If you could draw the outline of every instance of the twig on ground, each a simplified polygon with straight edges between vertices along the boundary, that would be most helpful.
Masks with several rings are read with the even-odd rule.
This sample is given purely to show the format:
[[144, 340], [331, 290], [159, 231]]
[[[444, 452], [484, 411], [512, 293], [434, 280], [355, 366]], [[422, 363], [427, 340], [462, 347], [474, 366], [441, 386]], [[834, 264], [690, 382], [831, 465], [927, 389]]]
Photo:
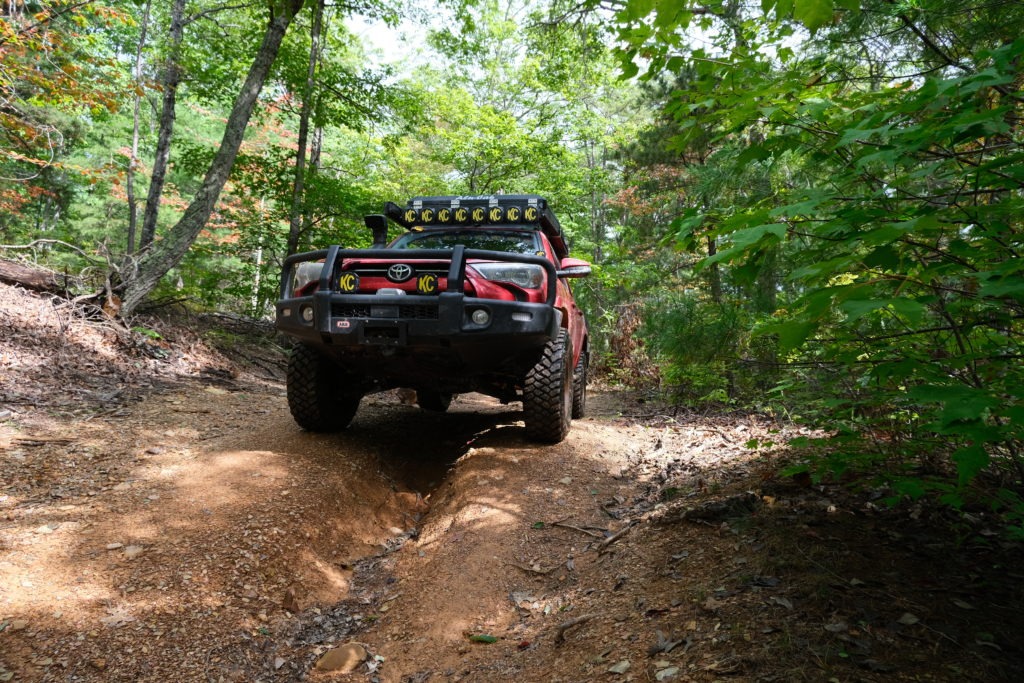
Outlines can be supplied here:
[[613, 535], [606, 538], [598, 545], [598, 549], [599, 553], [604, 553], [608, 547], [616, 542], [626, 535], [631, 530], [634, 525], [633, 522], [628, 522], [625, 527], [624, 527]]
[[556, 629], [554, 641], [557, 644], [564, 642], [565, 636], [565, 632], [572, 627], [579, 625], [591, 620], [597, 616], [596, 614], [586, 614], [566, 621], [559, 625]]
[[551, 526], [565, 528], [577, 531], [596, 538], [605, 539], [605, 535], [588, 529], [579, 527], [559, 521], [551, 523]]

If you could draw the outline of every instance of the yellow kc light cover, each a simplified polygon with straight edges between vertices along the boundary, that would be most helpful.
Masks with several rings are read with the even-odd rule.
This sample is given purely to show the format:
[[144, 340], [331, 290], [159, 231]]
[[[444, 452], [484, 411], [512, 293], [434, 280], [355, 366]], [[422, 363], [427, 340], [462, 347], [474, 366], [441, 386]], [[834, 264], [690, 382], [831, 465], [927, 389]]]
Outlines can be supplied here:
[[338, 287], [340, 291], [349, 292], [354, 292], [358, 290], [359, 286], [359, 276], [356, 272], [346, 271], [341, 274], [338, 283]]

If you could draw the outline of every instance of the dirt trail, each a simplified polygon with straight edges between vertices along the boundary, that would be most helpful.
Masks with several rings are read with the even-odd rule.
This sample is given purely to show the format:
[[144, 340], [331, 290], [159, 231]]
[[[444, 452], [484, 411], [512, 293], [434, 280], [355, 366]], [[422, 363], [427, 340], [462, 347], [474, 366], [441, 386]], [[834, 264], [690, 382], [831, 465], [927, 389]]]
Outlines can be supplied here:
[[[266, 664], [268, 677], [299, 677], [325, 646], [378, 623], [374, 652], [393, 663], [381, 668], [382, 680], [399, 680], [398, 671], [458, 668], [471, 633], [507, 633], [519, 609], [508, 596], [529, 592], [541, 572], [556, 571], [564, 583], [565, 562], [590, 536], [569, 530], [534, 530], [534, 523], [563, 518], [605, 529], [609, 522], [596, 501], [613, 498], [624, 486], [610, 478], [627, 464], [620, 456], [625, 443], [608, 443], [597, 418], [579, 422], [572, 438], [558, 447], [539, 449], [524, 440], [519, 412], [481, 396], [460, 397], [448, 415], [437, 416], [400, 403], [392, 395], [368, 398], [350, 431], [334, 436], [300, 432], [289, 417], [279, 385], [229, 390], [199, 382], [152, 395], [118, 415], [68, 423], [38, 415], [1, 428], [0, 449], [15, 471], [3, 483], [27, 495], [3, 495], [3, 558], [0, 562], [0, 611], [6, 624], [4, 665], [21, 680], [255, 680]], [[369, 585], [353, 591], [353, 573], [361, 568]], [[580, 520], [574, 512], [588, 501], [590, 518]]]
[[[299, 430], [288, 415], [280, 387], [255, 385], [232, 391], [200, 382], [150, 396], [118, 415], [68, 423], [39, 416], [2, 427], [0, 449], [19, 472], [4, 482], [28, 495], [3, 495], [3, 558], [0, 562], [0, 610], [6, 624], [4, 665], [21, 680], [255, 680], [264, 664], [273, 677], [302, 675], [325, 645], [379, 622], [375, 653], [395, 662], [380, 671], [386, 681], [407, 668], [458, 668], [469, 633], [506, 633], [518, 609], [508, 595], [530, 589], [537, 566], [556, 570], [588, 536], [532, 530], [533, 523], [572, 515], [583, 500], [590, 499], [591, 516], [574, 522], [608, 527], [596, 503], [619, 489], [609, 477], [626, 463], [609, 455], [596, 420], [579, 422], [573, 438], [558, 447], [539, 450], [524, 440], [519, 412], [480, 396], [461, 397], [447, 416], [424, 413], [389, 396], [368, 399], [351, 429], [340, 435], [312, 435]], [[353, 591], [353, 573], [361, 567], [368, 583], [384, 582]], [[343, 602], [344, 613], [324, 614]]]
[[[162, 325], [160, 343], [59, 316], [43, 301], [0, 287], [0, 496], [0, 681], [422, 681], [1013, 680], [1022, 665], [1020, 547], [995, 535], [983, 512], [954, 536], [947, 513], [920, 507], [887, 510], [863, 495], [777, 476], [781, 448], [748, 449], [749, 440], [782, 442], [799, 430], [750, 415], [706, 416], [671, 414], [627, 392], [592, 387], [590, 410], [561, 445], [541, 447], [526, 441], [519, 410], [476, 395], [460, 397], [445, 416], [422, 412], [390, 394], [367, 398], [350, 430], [334, 435], [305, 434], [289, 418], [273, 353], [263, 357], [238, 335]], [[323, 670], [337, 647], [358, 643], [361, 660], [351, 673]]]

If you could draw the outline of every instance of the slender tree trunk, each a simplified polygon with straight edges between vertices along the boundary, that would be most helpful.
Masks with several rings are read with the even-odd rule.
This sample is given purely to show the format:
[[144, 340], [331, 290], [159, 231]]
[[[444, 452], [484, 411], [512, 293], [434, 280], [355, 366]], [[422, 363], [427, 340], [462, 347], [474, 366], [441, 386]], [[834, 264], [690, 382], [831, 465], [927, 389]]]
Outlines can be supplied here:
[[129, 214], [129, 222], [127, 240], [127, 254], [134, 253], [138, 219], [138, 209], [135, 192], [135, 177], [138, 160], [141, 106], [143, 82], [142, 74], [143, 52], [146, 42], [152, 0], [147, 0], [144, 9], [140, 30], [140, 35], [135, 60], [135, 89], [133, 115], [133, 127], [131, 151], [126, 176], [126, 189]]
[[322, 126], [314, 128], [310, 152], [309, 167], [311, 171], [316, 172], [320, 171], [324, 130]]
[[[721, 273], [717, 262], [711, 265], [709, 269], [709, 277], [712, 300], [717, 304], [722, 304], [723, 298], [721, 279]], [[707, 238], [708, 252], [709, 257], [714, 256], [717, 252], [717, 245], [716, 238], [710, 236]]]
[[121, 313], [129, 316], [154, 288], [168, 271], [177, 265], [206, 224], [228, 179], [243, 139], [246, 127], [292, 20], [302, 7], [304, 0], [277, 0], [271, 7], [271, 19], [261, 45], [255, 57], [243, 86], [229, 115], [222, 141], [200, 188], [180, 219], [159, 242], [155, 242], [140, 258], [136, 272], [120, 288], [122, 294]]
[[287, 256], [297, 252], [303, 225], [303, 197], [305, 185], [306, 163], [310, 120], [313, 109], [313, 95], [316, 70], [319, 59], [319, 41], [325, 0], [317, 0], [312, 26], [310, 51], [306, 81], [302, 97], [299, 126], [292, 201], [289, 214], [290, 222], [287, 244]]
[[181, 80], [181, 70], [178, 64], [183, 36], [185, 0], [174, 0], [171, 10], [169, 52], [163, 71], [161, 82], [163, 93], [158, 131], [158, 138], [143, 221], [143, 226], [140, 241], [140, 249], [144, 249], [152, 243], [155, 235], [162, 191], [165, 182], [176, 115], [176, 93]]

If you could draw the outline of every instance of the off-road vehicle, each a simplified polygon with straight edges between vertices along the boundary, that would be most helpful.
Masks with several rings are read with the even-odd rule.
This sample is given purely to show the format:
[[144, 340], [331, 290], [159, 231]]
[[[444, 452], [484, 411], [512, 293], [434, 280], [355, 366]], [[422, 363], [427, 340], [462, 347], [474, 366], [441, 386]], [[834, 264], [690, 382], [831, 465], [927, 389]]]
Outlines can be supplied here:
[[[544, 198], [534, 195], [416, 197], [403, 208], [388, 201], [384, 213], [364, 218], [374, 235], [371, 249], [347, 249], [336, 246], [287, 258], [275, 317], [278, 329], [297, 339], [288, 365], [287, 392], [290, 411], [300, 427], [317, 432], [344, 429], [352, 420], [364, 395], [395, 388], [413, 389], [423, 410], [444, 412], [456, 394], [476, 391], [509, 402], [522, 400], [527, 435], [540, 442], [559, 442], [566, 436], [572, 418], [584, 415], [589, 351], [586, 318], [575, 302], [567, 279], [590, 274], [589, 263], [569, 257], [563, 230]], [[389, 221], [406, 230], [387, 244]]]

